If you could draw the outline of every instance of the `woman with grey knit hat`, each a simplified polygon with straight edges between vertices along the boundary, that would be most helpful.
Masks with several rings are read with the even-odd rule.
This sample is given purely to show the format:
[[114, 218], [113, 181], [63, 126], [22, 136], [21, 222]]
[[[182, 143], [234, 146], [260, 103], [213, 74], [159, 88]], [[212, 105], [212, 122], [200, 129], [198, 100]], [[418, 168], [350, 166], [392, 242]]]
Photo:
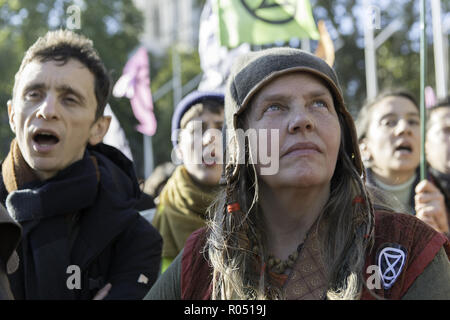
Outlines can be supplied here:
[[273, 48], [244, 55], [235, 63], [229, 79], [225, 98], [226, 138], [226, 163], [222, 178], [223, 188], [211, 210], [208, 226], [193, 233], [187, 241], [183, 251], [147, 295], [147, 299], [351, 299], [450, 298], [450, 267], [448, 257], [450, 245], [446, 238], [413, 216], [393, 212], [374, 203], [366, 190], [364, 170], [360, 157], [354, 123], [344, 104], [342, 93], [334, 70], [318, 57], [298, 49], [286, 48]]

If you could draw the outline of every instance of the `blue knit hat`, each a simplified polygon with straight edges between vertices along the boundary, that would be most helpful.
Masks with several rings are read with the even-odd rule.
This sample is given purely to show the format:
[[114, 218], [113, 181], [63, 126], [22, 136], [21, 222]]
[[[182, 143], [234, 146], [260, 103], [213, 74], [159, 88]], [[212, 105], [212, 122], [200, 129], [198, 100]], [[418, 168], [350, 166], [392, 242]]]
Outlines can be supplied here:
[[216, 91], [193, 91], [184, 97], [178, 104], [175, 109], [172, 117], [171, 130], [171, 137], [172, 143], [174, 147], [177, 145], [178, 137], [177, 133], [180, 128], [182, 116], [193, 106], [199, 103], [207, 101], [214, 101], [224, 105], [224, 93]]

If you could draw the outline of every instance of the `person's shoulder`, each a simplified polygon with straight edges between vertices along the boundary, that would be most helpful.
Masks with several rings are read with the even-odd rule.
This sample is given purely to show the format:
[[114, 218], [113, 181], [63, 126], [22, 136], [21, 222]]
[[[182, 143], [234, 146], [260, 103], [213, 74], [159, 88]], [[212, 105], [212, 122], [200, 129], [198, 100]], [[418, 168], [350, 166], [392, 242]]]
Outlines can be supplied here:
[[427, 242], [434, 238], [441, 238], [444, 244], [445, 236], [435, 230], [430, 226], [413, 215], [405, 213], [395, 212], [387, 210], [375, 210], [375, 238], [378, 239], [402, 241], [407, 241], [408, 243], [423, 242]]
[[399, 225], [403, 228], [409, 228], [413, 226], [427, 229], [434, 230], [429, 226], [415, 216], [411, 214], [401, 212], [397, 212], [386, 209], [379, 209], [375, 211], [375, 220], [376, 226], [382, 224], [394, 224]]
[[399, 245], [404, 251], [408, 253], [410, 262], [415, 264], [420, 263], [422, 269], [431, 261], [441, 248], [444, 248], [448, 255], [450, 252], [450, 243], [447, 237], [416, 217], [409, 214], [386, 211], [376, 211], [375, 216], [375, 249], [380, 250], [384, 247], [394, 244]]
[[203, 227], [201, 228], [196, 230], [191, 234], [187, 240], [188, 241], [195, 243], [199, 241], [206, 241], [207, 229], [207, 227]]
[[132, 162], [118, 150], [113, 147], [100, 143], [94, 146], [89, 146], [87, 150], [92, 157], [94, 157], [97, 164], [97, 169], [100, 176], [100, 184], [101, 184], [118, 191], [118, 192], [127, 194], [128, 197], [131, 192], [133, 197], [139, 198], [140, 194], [139, 186], [133, 162]]
[[133, 234], [145, 235], [149, 238], [153, 239], [153, 241], [162, 242], [162, 238], [158, 230], [147, 220], [139, 214], [135, 224], [132, 226], [133, 232]]
[[[408, 290], [435, 258], [439, 252], [444, 248], [448, 256], [450, 247], [448, 240], [444, 235], [436, 231], [425, 223], [413, 215], [378, 209], [375, 212], [375, 231], [374, 242], [369, 254], [366, 258], [366, 266], [375, 265], [379, 267], [381, 279], [383, 284], [383, 288], [376, 288], [375, 293], [387, 299], [399, 299], [404, 296]], [[370, 295], [366, 289], [363, 298], [370, 299]]]
[[204, 300], [210, 299], [211, 295], [212, 272], [210, 262], [209, 264], [207, 251], [205, 248], [208, 232], [207, 226], [193, 232], [186, 242], [181, 261], [181, 295], [183, 299]]
[[207, 238], [207, 227], [202, 227], [202, 228], [195, 230], [187, 239], [185, 244], [184, 249], [183, 259], [186, 259], [187, 256], [189, 260], [192, 259], [192, 256], [203, 250], [206, 244]]
[[377, 208], [379, 209], [375, 209], [375, 215], [376, 223], [393, 223], [391, 222], [410, 224], [415, 223], [418, 221], [417, 220], [421, 222], [418, 218], [411, 214], [400, 212], [391, 211], [391, 210], [383, 208]]
[[21, 226], [11, 217], [0, 202], [0, 263], [7, 263], [10, 258], [17, 247], [19, 243], [21, 238], [22, 230]]

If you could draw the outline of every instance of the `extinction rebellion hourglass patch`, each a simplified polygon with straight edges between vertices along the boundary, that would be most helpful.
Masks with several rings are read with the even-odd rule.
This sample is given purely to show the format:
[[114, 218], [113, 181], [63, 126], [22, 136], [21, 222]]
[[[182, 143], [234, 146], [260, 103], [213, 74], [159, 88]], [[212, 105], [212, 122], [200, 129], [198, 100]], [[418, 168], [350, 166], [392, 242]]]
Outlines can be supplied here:
[[376, 260], [380, 271], [381, 279], [382, 280], [384, 289], [390, 289], [393, 285], [401, 273], [405, 264], [407, 255], [407, 250], [402, 246], [398, 244], [392, 243], [385, 243], [380, 249], [377, 254], [377, 258]]

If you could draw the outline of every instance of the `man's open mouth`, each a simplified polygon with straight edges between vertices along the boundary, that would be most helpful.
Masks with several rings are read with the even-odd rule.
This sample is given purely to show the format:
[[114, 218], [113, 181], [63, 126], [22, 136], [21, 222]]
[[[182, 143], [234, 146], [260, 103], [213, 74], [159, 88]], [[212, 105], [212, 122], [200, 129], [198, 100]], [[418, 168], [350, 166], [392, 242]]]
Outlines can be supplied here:
[[41, 146], [52, 146], [57, 144], [60, 140], [58, 136], [54, 133], [49, 131], [40, 130], [33, 134], [33, 136], [32, 140], [37, 144]]
[[55, 136], [51, 134], [41, 133], [40, 134], [36, 134], [33, 138], [33, 140], [37, 143], [41, 145], [53, 145], [58, 143], [59, 141], [59, 139]]

